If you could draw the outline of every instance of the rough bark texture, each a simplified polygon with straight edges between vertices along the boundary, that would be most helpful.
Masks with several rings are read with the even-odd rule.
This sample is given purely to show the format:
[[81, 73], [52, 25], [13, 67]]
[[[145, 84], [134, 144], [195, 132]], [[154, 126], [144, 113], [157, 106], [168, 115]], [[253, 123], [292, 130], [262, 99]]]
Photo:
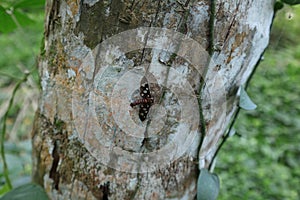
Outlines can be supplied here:
[[[218, 144], [238, 106], [238, 88], [246, 82], [267, 45], [269, 38], [269, 30], [273, 15], [273, 1], [250, 0], [240, 1], [232, 1], [220, 0], [215, 2], [215, 17], [211, 17], [211, 2], [195, 0], [184, 2], [174, 0], [158, 1], [113, 0], [109, 1], [85, 0], [47, 0], [45, 28], [45, 44], [44, 51], [39, 62], [42, 90], [40, 102], [36, 117], [33, 135], [34, 180], [45, 187], [49, 195], [53, 199], [194, 199], [196, 194], [196, 183], [199, 169], [210, 165]], [[151, 109], [148, 121], [141, 123], [138, 118], [138, 109], [129, 107], [130, 102], [138, 96], [139, 81], [144, 74], [154, 90], [158, 85], [159, 101]], [[148, 36], [146, 28], [135, 32], [130, 32], [127, 42], [117, 37], [106, 46], [101, 45], [111, 37], [124, 31], [141, 27], [161, 27], [180, 32], [193, 39], [192, 44], [189, 40], [173, 45], [169, 44], [169, 49], [154, 49], [159, 42], [157, 34], [172, 35], [155, 28]], [[201, 98], [204, 121], [200, 119], [198, 103]], [[210, 60], [205, 50], [213, 50]], [[182, 39], [181, 35], [172, 34], [175, 39]], [[188, 81], [188, 86], [181, 80], [177, 81], [178, 77]], [[205, 125], [206, 135], [200, 132]], [[126, 46], [116, 48], [119, 42]], [[131, 47], [132, 42], [140, 48]], [[198, 148], [203, 138], [201, 149]], [[200, 51], [199, 46], [203, 48], [204, 52]], [[198, 45], [194, 46], [194, 40]]]

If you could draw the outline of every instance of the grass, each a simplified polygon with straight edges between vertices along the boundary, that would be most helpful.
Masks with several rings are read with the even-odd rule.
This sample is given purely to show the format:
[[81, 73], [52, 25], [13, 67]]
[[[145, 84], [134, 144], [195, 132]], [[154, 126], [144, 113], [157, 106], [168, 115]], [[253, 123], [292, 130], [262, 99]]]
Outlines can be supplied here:
[[[260, 65], [249, 86], [248, 93], [259, 107], [254, 111], [249, 112], [241, 111], [235, 127], [238, 133], [228, 140], [219, 154], [218, 160], [215, 171], [221, 178], [221, 191], [219, 196], [220, 200], [233, 199], [300, 199], [299, 187], [300, 183], [300, 143], [300, 86], [299, 82], [300, 70], [300, 32], [299, 28], [300, 14], [300, 7], [288, 8], [279, 12], [274, 24], [269, 49], [265, 52], [264, 60]], [[14, 186], [20, 185], [30, 181], [31, 167], [31, 148], [30, 135], [34, 112], [37, 106], [37, 100], [38, 90], [36, 74], [30, 77], [17, 93], [13, 108], [6, 122], [8, 126], [5, 145], [7, 159], [9, 166], [9, 174]], [[2, 118], [7, 107], [10, 96], [17, 81], [22, 78], [26, 70], [30, 71], [36, 64], [36, 58], [38, 54], [43, 30], [43, 18], [42, 13], [37, 16], [37, 23], [31, 26], [0, 37], [0, 44], [2, 51], [0, 55], [0, 104], [0, 118]], [[2, 165], [0, 165], [0, 195], [8, 190], [3, 183]], [[289, 20], [286, 16], [293, 14], [293, 18]]]

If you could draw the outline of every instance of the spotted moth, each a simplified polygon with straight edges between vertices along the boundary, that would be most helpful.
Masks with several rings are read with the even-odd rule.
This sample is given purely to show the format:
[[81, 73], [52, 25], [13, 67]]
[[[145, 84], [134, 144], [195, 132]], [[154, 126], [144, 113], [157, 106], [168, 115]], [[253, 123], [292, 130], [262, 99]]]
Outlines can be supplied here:
[[138, 105], [140, 106], [139, 111], [139, 117], [141, 121], [144, 121], [146, 118], [149, 112], [150, 107], [151, 107], [154, 102], [154, 99], [151, 95], [150, 88], [146, 78], [144, 76], [141, 82], [140, 89], [140, 93], [141, 99], [139, 99], [131, 103], [130, 106], [133, 107]]

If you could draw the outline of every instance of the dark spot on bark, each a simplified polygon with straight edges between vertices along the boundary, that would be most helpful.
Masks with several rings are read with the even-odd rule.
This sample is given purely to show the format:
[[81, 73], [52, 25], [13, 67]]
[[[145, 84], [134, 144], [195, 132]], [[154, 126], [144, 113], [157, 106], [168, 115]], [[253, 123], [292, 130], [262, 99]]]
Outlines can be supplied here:
[[46, 5], [48, 6], [47, 10], [49, 11], [49, 17], [48, 15], [49, 21], [49, 22], [46, 27], [45, 30], [45, 35], [46, 39], [48, 37], [50, 32], [54, 30], [55, 30], [55, 26], [57, 25], [59, 20], [58, 21], [59, 16], [58, 16], [59, 14], [60, 2], [59, 0], [54, 0], [51, 5]]
[[[118, 0], [113, 0], [108, 6], [104, 1], [100, 1], [91, 6], [90, 6], [82, 1], [81, 2], [80, 20], [78, 22], [74, 31], [77, 36], [81, 31], [84, 35], [84, 44], [88, 46], [89, 48], [93, 49], [98, 43], [111, 36], [116, 34], [121, 31], [118, 31], [119, 27], [117, 25], [119, 24], [118, 15], [123, 9], [123, 5], [122, 1]], [[109, 10], [109, 13], [105, 13]]]
[[100, 190], [102, 191], [103, 197], [102, 195], [102, 200], [108, 200], [108, 195], [109, 197], [110, 191], [109, 186], [110, 182], [105, 182], [107, 183], [103, 183], [105, 184], [100, 186]]
[[52, 165], [49, 176], [50, 176], [51, 180], [52, 178], [54, 182], [54, 187], [57, 191], [59, 188], [59, 181], [60, 175], [58, 171], [57, 170], [58, 165], [59, 161], [59, 153], [58, 148], [57, 141], [55, 141], [54, 146], [54, 148], [52, 154], [53, 160]]

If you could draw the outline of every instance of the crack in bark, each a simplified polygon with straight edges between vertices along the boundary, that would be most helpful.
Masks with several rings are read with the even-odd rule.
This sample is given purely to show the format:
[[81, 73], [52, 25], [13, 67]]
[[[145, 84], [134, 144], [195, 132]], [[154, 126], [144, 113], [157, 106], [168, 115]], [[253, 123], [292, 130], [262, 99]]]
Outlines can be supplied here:
[[57, 170], [58, 165], [59, 161], [59, 152], [57, 142], [56, 140], [54, 143], [54, 148], [52, 154], [53, 160], [51, 169], [49, 175], [50, 178], [53, 179], [54, 183], [54, 187], [57, 191], [59, 188], [59, 183], [60, 175], [58, 171]]
[[59, 9], [60, 5], [58, 0], [54, 0], [51, 5], [47, 4], [46, 7], [48, 12], [49, 12], [47, 20], [48, 20], [48, 23], [46, 27], [45, 28], [45, 34], [44, 34], [46, 38], [48, 38], [50, 31], [54, 30], [55, 29], [55, 25], [58, 21], [58, 17]]
[[110, 187], [110, 182], [109, 181], [100, 186], [100, 190], [102, 191], [103, 197], [102, 195], [102, 200], [108, 200], [108, 196], [110, 195], [110, 190], [109, 185]]
[[[228, 28], [227, 35], [226, 33], [225, 38], [223, 44], [225, 44], [229, 38], [230, 34], [232, 31], [232, 29], [236, 23], [236, 19], [237, 15], [240, 5], [241, 2], [239, 2], [238, 1], [237, 6], [234, 12], [235, 13], [231, 22]], [[224, 46], [225, 48], [225, 45]]]

